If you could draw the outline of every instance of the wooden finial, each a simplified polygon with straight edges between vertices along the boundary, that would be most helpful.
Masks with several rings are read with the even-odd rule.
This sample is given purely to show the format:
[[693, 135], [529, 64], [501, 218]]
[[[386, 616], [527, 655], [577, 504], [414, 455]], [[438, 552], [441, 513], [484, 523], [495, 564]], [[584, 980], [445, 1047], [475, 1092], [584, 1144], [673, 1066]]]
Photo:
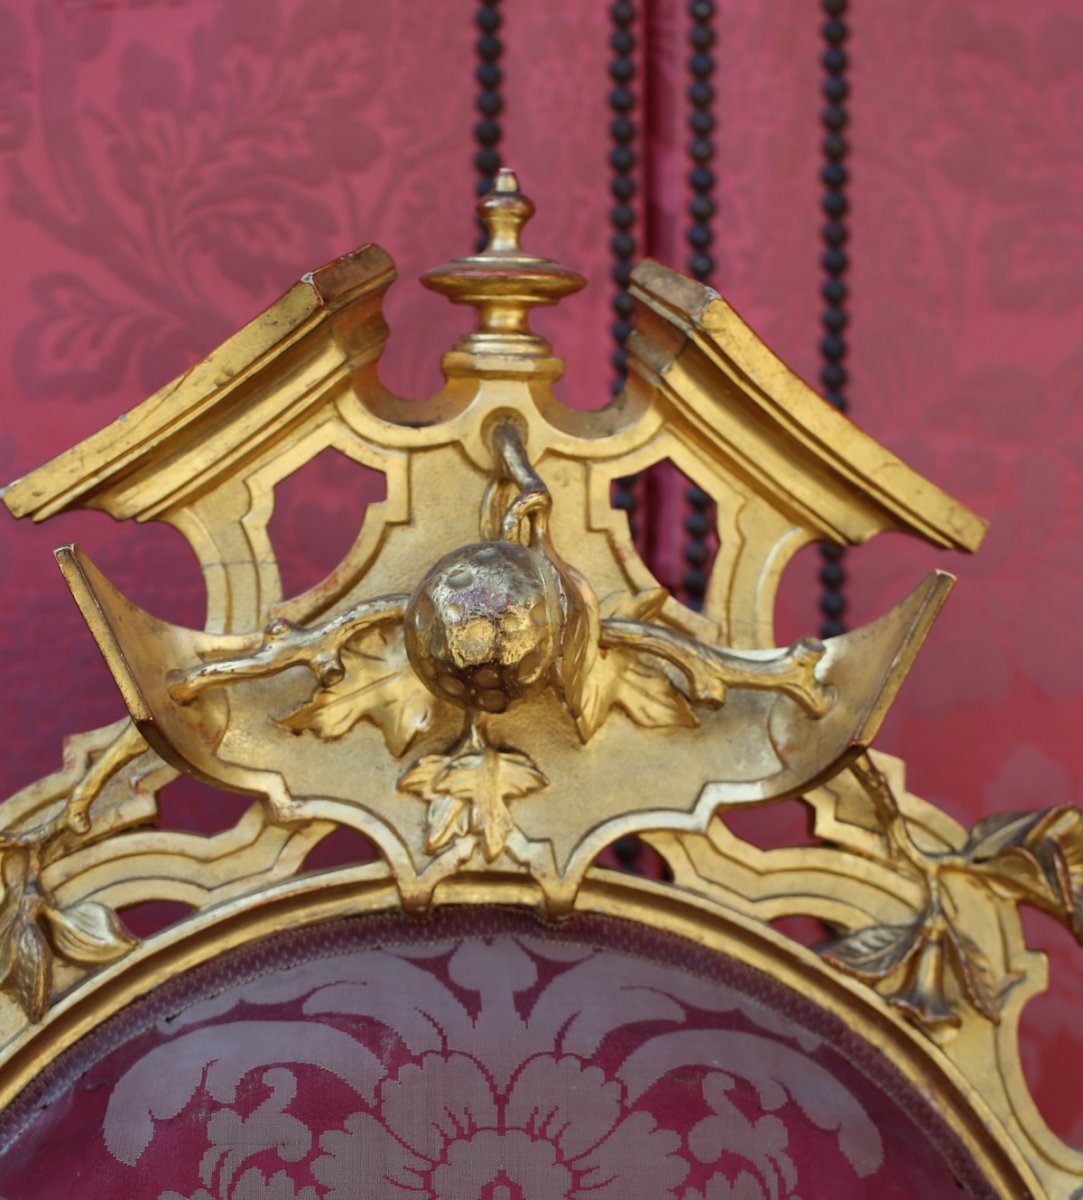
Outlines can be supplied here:
[[520, 192], [517, 176], [510, 168], [501, 168], [497, 176], [493, 191], [479, 200], [477, 207], [478, 214], [489, 234], [489, 243], [479, 257], [487, 257], [500, 254], [521, 255], [520, 238], [521, 230], [534, 214], [536, 210], [532, 201]]
[[555, 261], [523, 253], [520, 241], [522, 228], [535, 212], [535, 204], [520, 191], [516, 174], [511, 169], [500, 168], [492, 191], [477, 203], [477, 212], [489, 234], [489, 243], [481, 253], [457, 259], [426, 272], [420, 279], [425, 286], [446, 296], [455, 303], [474, 305], [480, 314], [477, 331], [459, 340], [455, 349], [475, 354], [496, 354], [533, 359], [551, 354], [550, 344], [529, 329], [528, 312], [533, 306], [554, 304], [585, 285], [585, 278]]

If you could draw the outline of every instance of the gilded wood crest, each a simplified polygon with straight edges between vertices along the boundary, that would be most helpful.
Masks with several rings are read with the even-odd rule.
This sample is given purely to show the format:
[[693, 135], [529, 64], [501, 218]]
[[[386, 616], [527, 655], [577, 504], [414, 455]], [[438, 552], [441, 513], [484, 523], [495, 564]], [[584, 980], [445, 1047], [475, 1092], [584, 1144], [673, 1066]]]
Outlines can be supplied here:
[[[818, 917], [832, 933], [810, 964], [826, 990], [857, 999], [958, 1083], [961, 1111], [1003, 1140], [1007, 1174], [1037, 1195], [1065, 1195], [1083, 1178], [1083, 1159], [1048, 1133], [1023, 1087], [1015, 1036], [1021, 1005], [1043, 984], [1040, 957], [1025, 949], [1016, 904], [1035, 904], [1083, 935], [1083, 833], [1074, 808], [989, 819], [968, 833], [905, 789], [901, 764], [868, 749], [953, 581], [935, 572], [876, 622], [837, 638], [773, 645], [774, 590], [789, 559], [809, 542], [859, 543], [887, 529], [974, 551], [984, 523], [855, 428], [785, 368], [717, 294], [649, 261], [633, 275], [637, 315], [625, 392], [603, 410], [572, 411], [552, 394], [563, 365], [529, 323], [533, 306], [556, 303], [584, 283], [572, 270], [522, 250], [521, 233], [534, 208], [507, 170], [478, 210], [490, 233], [486, 250], [429, 271], [424, 284], [477, 312], [476, 326], [444, 354], [445, 387], [423, 402], [395, 397], [380, 382], [383, 294], [395, 276], [388, 256], [370, 245], [312, 274], [202, 362], [111, 427], [11, 486], [3, 499], [13, 514], [41, 520], [73, 506], [173, 524], [192, 544], [207, 580], [207, 628], [174, 627], [130, 603], [75, 546], [57, 551], [62, 570], [123, 695], [132, 720], [70, 740], [67, 766], [0, 807], [0, 1098], [27, 1079], [29, 1047], [60, 1048], [91, 1022], [86, 1005], [190, 936], [182, 930], [139, 945], [123, 925], [122, 909], [148, 899], [181, 899], [196, 909], [190, 929], [214, 933], [301, 895], [321, 914], [321, 881], [297, 877], [306, 852], [337, 826], [353, 827], [377, 845], [382, 860], [347, 877], [390, 892], [404, 910], [491, 899], [534, 904], [553, 917], [610, 903], [597, 855], [620, 835], [641, 834], [667, 862], [672, 882], [641, 885], [633, 916], [691, 907], [783, 943], [767, 923], [795, 913]], [[329, 446], [387, 477], [387, 499], [371, 506], [355, 544], [329, 578], [302, 595], [284, 598], [267, 530], [277, 484]], [[720, 548], [701, 615], [684, 608], [652, 579], [610, 497], [613, 482], [668, 458], [716, 502]], [[154, 793], [178, 771], [255, 799], [236, 828], [206, 839], [157, 827]], [[764, 851], [743, 842], [724, 823], [728, 809], [790, 800], [808, 806], [821, 844]]]

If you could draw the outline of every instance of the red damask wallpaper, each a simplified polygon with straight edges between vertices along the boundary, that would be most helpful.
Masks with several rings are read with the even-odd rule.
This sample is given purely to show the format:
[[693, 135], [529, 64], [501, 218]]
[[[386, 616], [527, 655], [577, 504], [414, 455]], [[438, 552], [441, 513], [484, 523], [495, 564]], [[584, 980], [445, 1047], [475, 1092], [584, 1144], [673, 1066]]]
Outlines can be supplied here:
[[[417, 273], [473, 244], [474, 3], [459, 0], [0, 0], [0, 229], [6, 269], [0, 359], [4, 389], [0, 476], [16, 478], [124, 411], [208, 350], [308, 269], [369, 239], [390, 249], [402, 272], [390, 301], [389, 385], [410, 395], [436, 387], [440, 352], [461, 329], [461, 315], [415, 284]], [[911, 0], [906, 4], [851, 5], [851, 416], [871, 433], [992, 521], [989, 539], [975, 559], [946, 558], [887, 536], [848, 557], [852, 624], [881, 613], [932, 563], [956, 571], [961, 580], [880, 741], [909, 760], [911, 786], [968, 823], [991, 811], [1083, 801], [1083, 625], [1075, 614], [1083, 571], [1083, 15], [1076, 0]], [[818, 374], [820, 13], [805, 0], [718, 0], [716, 287], [810, 380]], [[585, 407], [603, 403], [609, 391], [607, 4], [504, 0], [504, 154], [540, 207], [527, 245], [576, 265], [594, 285], [543, 320], [569, 365], [564, 395]], [[48, 553], [75, 538], [141, 603], [168, 618], [199, 623], [201, 587], [185, 545], [169, 529], [117, 527], [99, 514], [78, 514], [36, 529], [0, 520], [0, 599], [6, 686], [0, 698], [10, 752], [0, 768], [4, 796], [59, 765], [62, 734], [116, 720], [122, 708]], [[638, 27], [647, 44], [642, 245], [673, 265], [683, 264], [685, 17], [681, 0], [654, 0]], [[1074, 999], [1083, 991], [1083, 958], [1051, 923], [1035, 920], [1031, 936], [1054, 951], [1051, 992], [1029, 1007], [1024, 1028], [1029, 1076], [1058, 1131], [1083, 1144], [1083, 1036]], [[273, 529], [293, 591], [319, 578], [353, 538], [365, 499], [340, 463], [323, 462], [281, 495]], [[779, 614], [786, 635], [817, 626], [814, 555], [792, 569]]]

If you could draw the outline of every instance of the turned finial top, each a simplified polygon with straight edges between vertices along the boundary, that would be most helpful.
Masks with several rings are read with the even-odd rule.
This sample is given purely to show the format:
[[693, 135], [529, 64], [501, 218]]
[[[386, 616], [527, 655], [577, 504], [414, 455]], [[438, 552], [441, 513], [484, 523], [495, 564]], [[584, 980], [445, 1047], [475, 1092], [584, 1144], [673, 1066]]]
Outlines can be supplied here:
[[536, 211], [534, 203], [520, 191], [517, 176], [510, 168], [501, 168], [496, 177], [493, 190], [479, 200], [476, 210], [489, 235], [489, 242], [481, 256], [488, 257], [499, 254], [522, 255], [519, 240], [522, 229]]
[[475, 306], [479, 315], [477, 330], [456, 342], [455, 350], [475, 355], [496, 355], [534, 360], [551, 355], [551, 346], [529, 328], [529, 310], [536, 306], [554, 304], [586, 285], [583, 276], [553, 260], [525, 254], [520, 245], [521, 230], [535, 212], [535, 205], [520, 189], [516, 173], [504, 167], [497, 174], [493, 190], [477, 202], [477, 212], [488, 233], [488, 244], [480, 253], [450, 261], [425, 273], [420, 279], [425, 286], [448, 297], [452, 302]]

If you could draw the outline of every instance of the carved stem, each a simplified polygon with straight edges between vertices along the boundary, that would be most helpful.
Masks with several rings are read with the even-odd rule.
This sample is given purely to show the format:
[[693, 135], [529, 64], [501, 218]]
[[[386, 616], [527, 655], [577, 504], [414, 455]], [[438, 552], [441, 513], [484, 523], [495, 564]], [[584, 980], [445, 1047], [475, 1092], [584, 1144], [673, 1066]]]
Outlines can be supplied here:
[[519, 426], [516, 422], [508, 420], [495, 425], [491, 435], [491, 445], [500, 467], [499, 476], [513, 481], [520, 490], [519, 496], [509, 505], [502, 519], [501, 532], [504, 539], [515, 539], [523, 520], [530, 520], [531, 543], [536, 543], [545, 537], [553, 499], [547, 487], [532, 465], [527, 455]]
[[777, 691], [788, 695], [815, 717], [823, 716], [832, 706], [832, 697], [814, 677], [815, 666], [826, 651], [817, 639], [802, 639], [789, 650], [772, 659], [743, 658], [733, 651], [705, 645], [685, 635], [658, 625], [624, 618], [607, 618], [601, 622], [600, 645], [654, 655], [668, 661], [685, 675], [692, 701], [716, 706], [724, 703], [727, 687]]
[[181, 703], [189, 703], [204, 691], [241, 681], [268, 677], [295, 666], [307, 666], [313, 673], [322, 687], [329, 687], [340, 681], [345, 674], [340, 656], [342, 648], [354, 638], [374, 626], [402, 621], [408, 596], [395, 594], [362, 602], [320, 625], [304, 628], [282, 619], [272, 620], [265, 629], [260, 648], [248, 654], [212, 662], [171, 676], [170, 694]]
[[149, 747], [134, 723], [129, 723], [98, 757], [73, 789], [64, 816], [68, 827], [74, 832], [79, 834], [88, 832], [90, 827], [89, 809], [110, 779], [123, 767], [145, 752]]
[[868, 754], [862, 754], [852, 765], [851, 769], [875, 807], [883, 828], [890, 858], [905, 862], [925, 888], [927, 909], [939, 908], [939, 876], [942, 870], [957, 866], [967, 867], [964, 860], [952, 851], [942, 854], [922, 850], [913, 839], [908, 824], [890, 784]]

